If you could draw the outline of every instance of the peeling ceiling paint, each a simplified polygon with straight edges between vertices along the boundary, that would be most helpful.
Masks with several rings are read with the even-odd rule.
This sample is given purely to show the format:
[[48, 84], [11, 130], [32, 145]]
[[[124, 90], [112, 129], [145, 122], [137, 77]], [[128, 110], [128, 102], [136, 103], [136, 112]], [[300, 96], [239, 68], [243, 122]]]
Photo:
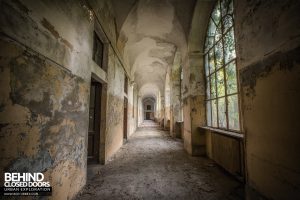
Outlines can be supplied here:
[[[120, 36], [118, 40], [118, 46], [123, 48], [119, 51], [121, 51], [127, 65], [130, 66], [130, 73], [137, 85], [140, 95], [145, 96], [149, 95], [157, 96], [159, 91], [162, 95], [165, 87], [165, 79], [168, 68], [173, 65], [174, 56], [177, 50], [183, 52], [187, 51], [186, 39], [188, 33], [189, 25], [185, 24], [183, 25], [180, 23], [184, 22], [188, 23], [191, 19], [195, 0], [182, 1], [176, 0], [143, 0], [136, 2], [133, 6], [133, 1], [131, 1], [132, 8], [124, 22], [120, 30]], [[189, 12], [182, 13], [184, 10]], [[124, 20], [124, 12], [122, 15]], [[114, 1], [115, 5], [118, 2]]]

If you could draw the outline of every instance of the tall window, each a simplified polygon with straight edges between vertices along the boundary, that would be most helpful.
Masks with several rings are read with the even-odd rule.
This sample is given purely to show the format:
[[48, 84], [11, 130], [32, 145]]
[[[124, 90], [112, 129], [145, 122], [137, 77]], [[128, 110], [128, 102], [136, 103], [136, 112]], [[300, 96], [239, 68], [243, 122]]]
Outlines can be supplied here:
[[240, 125], [238, 92], [236, 66], [236, 58], [233, 19], [234, 21], [233, 10], [233, 0], [219, 0], [216, 4], [210, 18], [207, 33], [205, 47], [205, 63], [206, 83], [207, 83], [206, 92], [207, 125], [213, 127], [228, 130], [240, 131]]
[[99, 66], [102, 68], [103, 68], [103, 52], [104, 46], [102, 42], [99, 38], [96, 32], [94, 32], [94, 37], [93, 54], [93, 59], [97, 64]]

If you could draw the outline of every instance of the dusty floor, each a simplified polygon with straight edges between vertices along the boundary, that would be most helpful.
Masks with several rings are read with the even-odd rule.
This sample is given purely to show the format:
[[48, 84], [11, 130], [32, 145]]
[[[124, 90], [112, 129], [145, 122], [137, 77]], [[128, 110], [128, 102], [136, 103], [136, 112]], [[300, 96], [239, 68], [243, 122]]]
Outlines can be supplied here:
[[243, 194], [244, 194], [242, 184], [238, 182], [219, 168], [211, 161], [205, 158], [199, 157], [190, 157], [184, 150], [181, 140], [171, 138], [167, 133], [161, 130], [152, 123], [147, 122], [132, 135], [128, 141], [106, 166], [101, 166], [100, 170], [100, 174], [88, 181], [87, 185], [77, 199], [83, 200], [88, 199], [192, 199], [215, 200], [223, 199], [228, 200], [244, 199]]

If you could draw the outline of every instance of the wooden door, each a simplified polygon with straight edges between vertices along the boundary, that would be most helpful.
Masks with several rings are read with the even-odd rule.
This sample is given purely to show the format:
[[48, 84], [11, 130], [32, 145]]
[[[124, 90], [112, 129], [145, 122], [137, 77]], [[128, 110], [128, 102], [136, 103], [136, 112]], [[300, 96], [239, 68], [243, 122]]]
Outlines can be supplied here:
[[101, 90], [102, 88], [100, 83], [93, 80], [92, 80], [91, 84], [90, 93], [90, 98], [89, 117], [89, 121], [88, 142], [88, 164], [100, 163], [99, 162], [99, 154], [100, 134], [100, 123], [101, 95]]
[[123, 126], [123, 138], [126, 139], [127, 139], [127, 119], [128, 113], [127, 115], [128, 111], [128, 101], [126, 97], [124, 97], [124, 111]]
[[150, 115], [151, 113], [150, 112], [146, 112], [146, 120], [150, 120]]

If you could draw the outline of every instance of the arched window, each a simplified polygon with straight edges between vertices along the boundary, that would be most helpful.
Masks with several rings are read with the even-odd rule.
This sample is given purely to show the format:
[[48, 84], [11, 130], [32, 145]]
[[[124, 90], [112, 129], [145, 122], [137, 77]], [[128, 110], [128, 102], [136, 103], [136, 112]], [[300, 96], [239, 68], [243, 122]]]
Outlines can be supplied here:
[[236, 59], [235, 45], [233, 19], [234, 21], [233, 10], [233, 0], [218, 0], [210, 17], [207, 33], [205, 47], [205, 70], [207, 87], [206, 88], [207, 127], [208, 126], [222, 129], [240, 131], [239, 105], [237, 80]]

